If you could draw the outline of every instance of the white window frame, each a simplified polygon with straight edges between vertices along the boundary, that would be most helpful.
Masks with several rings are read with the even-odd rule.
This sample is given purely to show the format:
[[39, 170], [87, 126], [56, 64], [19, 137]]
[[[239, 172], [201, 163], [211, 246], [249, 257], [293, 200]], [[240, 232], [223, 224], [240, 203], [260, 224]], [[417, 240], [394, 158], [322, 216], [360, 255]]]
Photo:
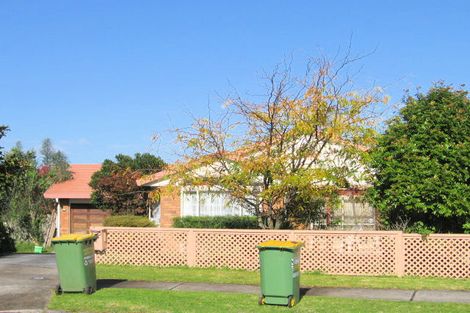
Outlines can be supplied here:
[[[199, 188], [193, 189], [181, 189], [180, 195], [180, 199], [181, 207], [180, 214], [182, 217], [187, 216], [218, 216], [216, 215], [201, 215], [201, 192], [210, 192], [212, 191], [206, 188], [203, 189]], [[197, 209], [192, 211], [197, 211], [197, 215], [187, 214], [188, 209], [185, 207], [186, 203], [185, 198], [185, 193], [196, 193], [196, 205]], [[250, 214], [240, 205], [235, 207], [232, 212], [239, 211], [235, 214], [231, 214], [226, 216], [249, 216]], [[222, 193], [229, 194], [221, 190], [213, 190], [214, 193]]]

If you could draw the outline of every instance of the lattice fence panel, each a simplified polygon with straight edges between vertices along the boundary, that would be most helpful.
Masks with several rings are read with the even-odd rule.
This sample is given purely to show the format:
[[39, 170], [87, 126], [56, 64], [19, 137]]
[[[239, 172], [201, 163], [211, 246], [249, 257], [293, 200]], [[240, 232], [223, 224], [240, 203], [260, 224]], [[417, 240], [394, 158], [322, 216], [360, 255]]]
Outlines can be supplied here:
[[296, 240], [304, 242], [301, 255], [301, 267], [303, 271], [320, 271], [332, 274], [365, 275], [401, 275], [470, 278], [470, 235], [430, 235], [424, 241], [420, 235], [404, 234], [397, 232], [297, 231], [209, 230], [129, 228], [114, 228], [105, 228], [106, 245], [104, 252], [96, 252], [97, 263], [163, 266], [177, 266], [186, 265], [200, 267], [224, 267], [238, 269], [255, 270], [259, 268], [258, 252], [256, 245], [261, 242], [274, 239], [283, 240]]
[[107, 229], [107, 247], [104, 253], [100, 253], [95, 256], [98, 263], [111, 264], [148, 265], [157, 266], [177, 266], [186, 265], [187, 259], [187, 232], [183, 231], [164, 231], [154, 230], [150, 231], [135, 229], [137, 230], [121, 229], [123, 230]]
[[290, 235], [286, 232], [272, 232], [268, 231], [264, 232], [228, 232], [196, 232], [196, 266], [201, 267], [224, 267], [238, 269], [255, 270], [259, 268], [259, 261], [257, 244], [269, 240], [288, 240]]
[[453, 278], [470, 278], [470, 236], [464, 236], [432, 235], [425, 237], [418, 235], [404, 235], [405, 271], [405, 275], [418, 276], [450, 277]]
[[332, 233], [324, 232], [318, 233], [306, 232], [304, 233], [296, 233], [295, 239], [304, 242], [304, 247], [301, 254], [301, 269], [304, 271], [319, 271], [331, 274], [366, 275], [392, 275], [396, 274], [396, 236], [392, 235], [361, 233]]

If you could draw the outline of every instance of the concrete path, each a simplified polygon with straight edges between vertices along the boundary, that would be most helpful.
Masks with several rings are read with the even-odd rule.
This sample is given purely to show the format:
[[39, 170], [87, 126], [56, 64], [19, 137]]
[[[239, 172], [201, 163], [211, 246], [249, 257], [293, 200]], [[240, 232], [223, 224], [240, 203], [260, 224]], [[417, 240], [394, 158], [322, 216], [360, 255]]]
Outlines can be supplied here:
[[53, 289], [57, 283], [57, 276], [55, 260], [55, 256], [46, 254], [11, 254], [13, 255], [0, 256], [0, 311], [5, 311], [22, 312], [18, 310], [43, 310], [46, 306], [50, 298]]
[[[470, 303], [470, 291], [431, 290], [420, 290], [416, 291], [412, 290], [384, 289], [348, 288], [312, 287], [302, 287], [300, 293], [304, 296], [321, 296], [362, 299], [387, 300], [395, 301], [436, 302], [447, 302]], [[172, 282], [134, 281], [118, 280], [98, 280], [98, 288], [138, 288], [160, 290], [191, 291], [200, 291], [223, 292], [235, 293], [260, 294], [259, 286], [249, 285], [222, 284], [202, 283]]]

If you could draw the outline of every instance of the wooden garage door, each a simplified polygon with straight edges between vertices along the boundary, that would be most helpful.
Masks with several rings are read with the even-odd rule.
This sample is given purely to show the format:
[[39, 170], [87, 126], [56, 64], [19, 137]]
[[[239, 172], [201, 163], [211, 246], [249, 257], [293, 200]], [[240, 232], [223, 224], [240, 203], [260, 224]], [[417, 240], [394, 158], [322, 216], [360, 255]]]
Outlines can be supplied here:
[[98, 226], [102, 225], [104, 218], [110, 215], [110, 210], [105, 211], [96, 208], [91, 204], [71, 204], [71, 210], [70, 208], [71, 216], [71, 233], [85, 233], [89, 231], [90, 226]]

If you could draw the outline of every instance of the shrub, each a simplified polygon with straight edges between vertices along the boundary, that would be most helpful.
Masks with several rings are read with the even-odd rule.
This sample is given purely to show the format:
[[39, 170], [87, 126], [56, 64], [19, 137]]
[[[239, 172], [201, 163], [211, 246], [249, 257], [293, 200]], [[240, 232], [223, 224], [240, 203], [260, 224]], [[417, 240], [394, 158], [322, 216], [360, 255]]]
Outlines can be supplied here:
[[258, 222], [256, 217], [252, 216], [187, 216], [185, 217], [178, 217], [174, 218], [173, 223], [173, 227], [180, 228], [200, 228], [223, 229], [258, 229], [259, 227]]
[[12, 252], [15, 252], [15, 245], [14, 241], [11, 237], [11, 230], [3, 224], [3, 223], [0, 219], [0, 254]]
[[423, 223], [424, 222], [419, 221], [408, 227], [404, 230], [409, 233], [417, 233], [423, 235], [428, 235], [436, 232], [436, 228], [434, 227], [428, 226]]
[[15, 243], [15, 247], [16, 253], [33, 253], [34, 251], [34, 247], [37, 245], [33, 242], [23, 241], [16, 241]]
[[464, 233], [469, 234], [470, 234], [470, 222], [467, 223], [463, 225]]
[[117, 215], [113, 216], [110, 216], [105, 219], [103, 224], [104, 226], [117, 227], [155, 227], [155, 223], [147, 218], [147, 217], [142, 216], [126, 215]]

